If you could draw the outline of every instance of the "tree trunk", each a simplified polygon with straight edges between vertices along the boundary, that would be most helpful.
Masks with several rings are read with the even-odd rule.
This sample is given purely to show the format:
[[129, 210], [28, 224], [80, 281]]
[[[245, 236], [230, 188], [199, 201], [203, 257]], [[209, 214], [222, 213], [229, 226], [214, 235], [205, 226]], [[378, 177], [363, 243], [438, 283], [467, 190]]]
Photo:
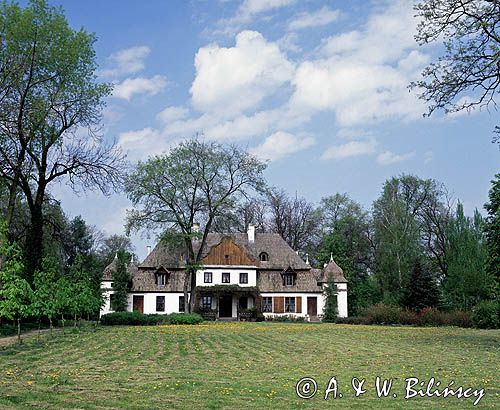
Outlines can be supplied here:
[[41, 326], [41, 320], [39, 317], [38, 322], [38, 328], [37, 341], [40, 342]]
[[25, 245], [26, 269], [26, 279], [31, 283], [35, 272], [41, 267], [43, 252], [43, 222], [42, 203], [36, 203], [31, 208], [31, 219]]
[[191, 313], [191, 306], [189, 298], [189, 273], [187, 269], [186, 272], [183, 289], [184, 295], [184, 312], [187, 313]]
[[51, 317], [49, 317], [49, 321], [50, 331], [51, 337], [53, 334], [53, 322]]
[[195, 294], [196, 290], [196, 270], [195, 270], [191, 268], [188, 271], [188, 275], [187, 275], [190, 280], [190, 299], [189, 303], [190, 307], [189, 312], [191, 313], [193, 312], [195, 308], [196, 296]]
[[22, 344], [21, 333], [21, 322], [19, 317], [17, 320], [17, 332], [18, 340], [18, 344]]

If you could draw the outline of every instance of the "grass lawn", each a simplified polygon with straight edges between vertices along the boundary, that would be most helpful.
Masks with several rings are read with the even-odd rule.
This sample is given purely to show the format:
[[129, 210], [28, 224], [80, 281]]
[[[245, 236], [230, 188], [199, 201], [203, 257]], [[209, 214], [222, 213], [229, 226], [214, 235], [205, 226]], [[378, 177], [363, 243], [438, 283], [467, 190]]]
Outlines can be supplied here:
[[[195, 326], [134, 327], [100, 327], [42, 335], [41, 343], [32, 338], [21, 346], [11, 345], [0, 350], [0, 409], [34, 408], [41, 409], [232, 409], [255, 408], [262, 409], [389, 408], [473, 408], [474, 398], [437, 397], [404, 399], [406, 382], [404, 378], [415, 377], [426, 382], [432, 377], [441, 382], [441, 390], [453, 380], [455, 388], [461, 385], [475, 389], [485, 388], [485, 394], [476, 408], [500, 408], [499, 364], [500, 360], [500, 331], [453, 328], [426, 328], [270, 323], [211, 323]], [[296, 381], [305, 376], [316, 378], [318, 386], [318, 394], [310, 400], [299, 399], [295, 392]], [[374, 385], [376, 376], [394, 380], [389, 397], [377, 399]], [[343, 398], [323, 400], [326, 385], [334, 375]], [[350, 384], [353, 377], [366, 378], [364, 395], [355, 398]]]

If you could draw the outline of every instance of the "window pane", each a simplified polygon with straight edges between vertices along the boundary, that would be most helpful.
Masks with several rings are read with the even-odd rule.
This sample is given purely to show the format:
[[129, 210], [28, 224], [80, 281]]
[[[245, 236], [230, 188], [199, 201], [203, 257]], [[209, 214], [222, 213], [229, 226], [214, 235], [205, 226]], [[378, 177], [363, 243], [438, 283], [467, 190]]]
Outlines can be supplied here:
[[165, 296], [157, 296], [156, 299], [156, 310], [157, 312], [161, 312], [165, 311]]
[[204, 283], [212, 283], [212, 272], [205, 272], [204, 275]]
[[230, 283], [230, 273], [222, 273], [222, 283]]
[[285, 297], [285, 312], [295, 313], [295, 297]]
[[263, 312], [272, 312], [272, 297], [263, 297], [263, 304], [262, 308]]
[[207, 309], [211, 309], [212, 305], [212, 298], [209, 296], [204, 296], [205, 297], [202, 297], [201, 305], [202, 303], [202, 308]]
[[249, 283], [248, 282], [248, 273], [240, 273], [240, 283], [245, 284]]
[[178, 311], [181, 312], [185, 312], [185, 308], [184, 304], [185, 300], [184, 296], [179, 296], [179, 307]]

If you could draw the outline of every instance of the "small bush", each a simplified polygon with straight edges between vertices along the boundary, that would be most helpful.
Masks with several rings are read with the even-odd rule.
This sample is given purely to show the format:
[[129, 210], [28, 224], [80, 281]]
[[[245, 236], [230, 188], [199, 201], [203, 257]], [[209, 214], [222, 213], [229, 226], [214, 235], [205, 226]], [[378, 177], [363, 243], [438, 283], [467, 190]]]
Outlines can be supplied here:
[[400, 307], [396, 306], [382, 304], [378, 304], [372, 306], [364, 311], [363, 315], [366, 319], [367, 324], [399, 324], [401, 321], [401, 316], [402, 310]]
[[143, 314], [139, 312], [114, 312], [102, 316], [100, 320], [102, 325], [111, 326], [118, 325], [141, 326], [168, 324], [197, 324], [202, 322], [203, 318], [199, 314], [174, 313], [166, 315], [156, 314]]
[[457, 311], [446, 312], [444, 318], [445, 321], [443, 325], [463, 327], [468, 328], [473, 326], [472, 316], [470, 312], [461, 311], [457, 310]]
[[484, 301], [480, 302], [474, 307], [472, 316], [472, 320], [475, 327], [486, 329], [496, 329], [500, 327], [500, 301], [496, 300], [492, 300], [488, 301]]
[[165, 316], [167, 316], [167, 324], [172, 324], [179, 325], [181, 324], [190, 325], [198, 324], [204, 321], [201, 315], [194, 313], [173, 313]]

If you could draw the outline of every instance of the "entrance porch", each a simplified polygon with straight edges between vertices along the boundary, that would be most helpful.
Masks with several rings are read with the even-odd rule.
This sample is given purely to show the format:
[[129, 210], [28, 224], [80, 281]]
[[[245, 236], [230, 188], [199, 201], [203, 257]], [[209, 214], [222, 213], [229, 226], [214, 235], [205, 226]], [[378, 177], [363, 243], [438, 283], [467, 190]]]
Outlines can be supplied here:
[[256, 312], [261, 310], [261, 299], [260, 294], [255, 287], [242, 287], [235, 285], [214, 285], [216, 286], [198, 287], [196, 291], [196, 304], [199, 308], [199, 312], [207, 319], [212, 320], [251, 320], [256, 316]]

